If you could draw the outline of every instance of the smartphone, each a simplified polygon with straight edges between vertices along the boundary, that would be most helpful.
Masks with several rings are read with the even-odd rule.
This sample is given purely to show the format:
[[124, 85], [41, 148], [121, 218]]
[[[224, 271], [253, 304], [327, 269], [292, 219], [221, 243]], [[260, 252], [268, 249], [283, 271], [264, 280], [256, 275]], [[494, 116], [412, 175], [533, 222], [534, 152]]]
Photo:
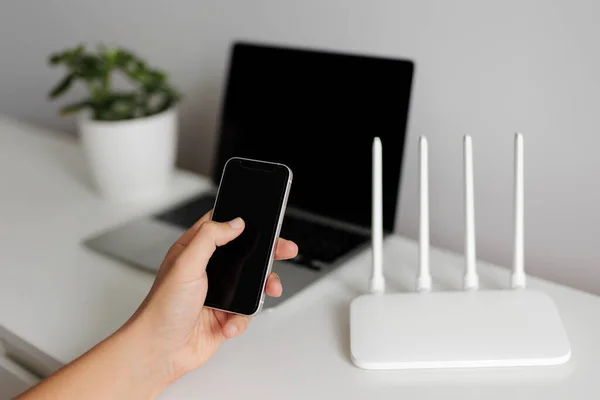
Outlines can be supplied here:
[[216, 249], [207, 266], [208, 290], [204, 306], [232, 313], [250, 316], [259, 312], [264, 302], [266, 280], [271, 272], [276, 242], [279, 235], [293, 178], [291, 169], [282, 164], [235, 157], [228, 160], [224, 167], [211, 219], [217, 222], [226, 222], [238, 217], [244, 218], [245, 226], [244, 231], [235, 239], [227, 244]]

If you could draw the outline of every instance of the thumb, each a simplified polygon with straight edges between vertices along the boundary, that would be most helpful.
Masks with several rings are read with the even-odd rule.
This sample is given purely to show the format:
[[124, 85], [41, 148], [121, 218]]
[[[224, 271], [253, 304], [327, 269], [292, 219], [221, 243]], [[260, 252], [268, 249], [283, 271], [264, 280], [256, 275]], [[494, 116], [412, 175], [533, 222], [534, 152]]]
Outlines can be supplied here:
[[193, 265], [195, 270], [199, 267], [204, 270], [210, 258], [218, 246], [222, 246], [235, 239], [243, 232], [245, 225], [244, 221], [240, 218], [236, 218], [228, 222], [221, 223], [213, 221], [207, 221], [201, 224], [196, 234], [183, 251], [176, 262], [176, 264], [186, 265]]

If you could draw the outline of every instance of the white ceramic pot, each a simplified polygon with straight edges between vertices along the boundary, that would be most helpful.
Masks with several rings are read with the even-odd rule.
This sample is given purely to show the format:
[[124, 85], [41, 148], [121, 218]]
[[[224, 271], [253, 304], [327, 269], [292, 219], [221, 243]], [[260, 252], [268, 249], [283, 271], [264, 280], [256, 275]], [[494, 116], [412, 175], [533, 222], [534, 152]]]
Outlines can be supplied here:
[[175, 167], [178, 122], [177, 124], [177, 111], [173, 108], [162, 113], [147, 117], [122, 121], [98, 121], [90, 119], [87, 114], [82, 113], [77, 121], [83, 147], [90, 166], [92, 176], [101, 194], [110, 200], [130, 202], [140, 201], [162, 195], [166, 190]]

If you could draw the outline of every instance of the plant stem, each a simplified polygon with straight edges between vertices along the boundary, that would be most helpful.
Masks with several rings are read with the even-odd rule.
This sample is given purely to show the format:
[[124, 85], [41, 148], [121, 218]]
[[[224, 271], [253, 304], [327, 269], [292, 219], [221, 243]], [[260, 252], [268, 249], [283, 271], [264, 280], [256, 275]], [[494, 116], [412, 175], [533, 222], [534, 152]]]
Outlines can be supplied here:
[[111, 81], [111, 68], [113, 67], [108, 67], [110, 68], [107, 68], [103, 87], [105, 95], [109, 95], [107, 94], [110, 93]]
[[113, 67], [110, 62], [107, 61], [109, 60], [105, 60], [105, 68], [104, 75], [101, 82], [101, 92], [102, 102], [106, 101], [110, 94], [111, 88], [111, 71]]

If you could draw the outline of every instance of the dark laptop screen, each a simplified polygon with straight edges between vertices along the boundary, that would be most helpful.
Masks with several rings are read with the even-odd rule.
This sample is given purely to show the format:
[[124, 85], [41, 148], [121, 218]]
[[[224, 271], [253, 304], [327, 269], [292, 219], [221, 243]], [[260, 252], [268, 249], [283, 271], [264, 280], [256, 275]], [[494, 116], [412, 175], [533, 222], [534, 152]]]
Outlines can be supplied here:
[[283, 48], [242, 43], [233, 45], [220, 127], [218, 151], [212, 177], [218, 185], [224, 163], [231, 157], [236, 156], [284, 163], [292, 169], [294, 178], [288, 206], [368, 228], [371, 223], [371, 151], [373, 138], [379, 135], [383, 144], [383, 200], [384, 230], [393, 231], [394, 225], [414, 65], [409, 61]]

